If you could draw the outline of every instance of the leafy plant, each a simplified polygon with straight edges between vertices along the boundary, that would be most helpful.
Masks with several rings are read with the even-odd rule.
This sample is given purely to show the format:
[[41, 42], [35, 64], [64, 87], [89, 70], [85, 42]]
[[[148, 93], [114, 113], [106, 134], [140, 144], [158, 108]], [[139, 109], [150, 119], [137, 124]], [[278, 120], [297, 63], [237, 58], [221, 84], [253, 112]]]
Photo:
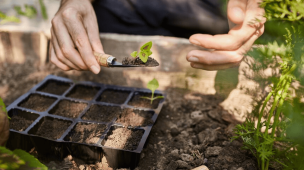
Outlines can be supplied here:
[[155, 91], [159, 86], [159, 85], [158, 81], [154, 78], [154, 79], [148, 82], [147, 87], [147, 88], [151, 90], [152, 94], [151, 98], [149, 97], [141, 97], [145, 99], [151, 100], [151, 105], [155, 99], [161, 99], [165, 97], [163, 96], [158, 96], [154, 97], [154, 93]]
[[7, 15], [0, 11], [0, 17], [1, 21], [0, 19], [0, 24], [3, 24], [11, 22], [19, 23], [20, 21], [20, 19], [14, 16], [7, 16]]
[[33, 18], [36, 17], [37, 13], [37, 11], [34, 6], [25, 4], [24, 6], [25, 10], [26, 11], [22, 11], [21, 6], [14, 6], [15, 11], [20, 15], [25, 16], [29, 18]]
[[152, 53], [152, 51], [150, 50], [152, 46], [152, 41], [150, 41], [146, 43], [141, 47], [139, 52], [135, 51], [130, 54], [131, 56], [135, 58], [138, 57], [140, 58], [142, 62], [146, 63], [148, 59], [148, 58]]
[[47, 11], [44, 3], [43, 0], [39, 0], [40, 7], [43, 19], [46, 20], [48, 19]]
[[[292, 86], [292, 82], [299, 82], [302, 86], [304, 82], [303, 76], [304, 56], [304, 27], [303, 23], [304, 11], [304, 0], [293, 1], [287, 0], [264, 0], [260, 5], [265, 9], [267, 20], [273, 23], [272, 27], [280, 30], [284, 35], [277, 35], [277, 39], [286, 40], [278, 42], [276, 41], [268, 42], [267, 45], [260, 48], [255, 48], [247, 54], [256, 60], [250, 65], [257, 77], [263, 77], [259, 75], [265, 69], [270, 68], [273, 70], [279, 70], [279, 74], [274, 74], [266, 81], [270, 81], [270, 90], [263, 100], [262, 105], [256, 105], [257, 117], [248, 118], [243, 124], [236, 126], [235, 132], [236, 136], [232, 139], [241, 138], [244, 142], [244, 148], [250, 150], [257, 159], [259, 169], [264, 170], [268, 170], [269, 166], [278, 167], [290, 170], [300, 170], [304, 169], [304, 135], [302, 134], [304, 130], [304, 116], [303, 111], [304, 105], [297, 96], [303, 95], [303, 89]], [[296, 95], [291, 95], [293, 90]], [[257, 118], [257, 126], [254, 125]]]
[[4, 147], [0, 146], [0, 169], [12, 170], [15, 169], [23, 169], [42, 170], [47, 170], [48, 168], [33, 156], [25, 151], [18, 149], [12, 151]]

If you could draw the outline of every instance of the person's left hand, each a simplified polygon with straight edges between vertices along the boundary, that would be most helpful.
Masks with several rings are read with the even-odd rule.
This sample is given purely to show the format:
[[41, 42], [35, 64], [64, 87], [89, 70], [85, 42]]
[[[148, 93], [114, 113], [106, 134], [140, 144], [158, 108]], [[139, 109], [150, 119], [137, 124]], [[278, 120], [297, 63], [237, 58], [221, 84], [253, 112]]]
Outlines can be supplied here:
[[228, 7], [227, 11], [228, 15], [228, 19], [236, 25], [226, 34], [212, 36], [207, 34], [198, 34], [192, 35], [189, 39], [190, 43], [209, 49], [213, 49], [212, 51], [208, 51], [196, 50], [190, 51], [186, 57], [192, 67], [194, 68], [206, 70], [218, 70], [238, 66], [243, 59], [244, 55], [250, 50], [252, 45], [257, 38], [263, 34], [264, 30], [264, 24], [267, 20], [263, 17], [264, 13], [264, 9], [259, 7], [259, 3], [263, 0], [230, 0], [228, 3]]

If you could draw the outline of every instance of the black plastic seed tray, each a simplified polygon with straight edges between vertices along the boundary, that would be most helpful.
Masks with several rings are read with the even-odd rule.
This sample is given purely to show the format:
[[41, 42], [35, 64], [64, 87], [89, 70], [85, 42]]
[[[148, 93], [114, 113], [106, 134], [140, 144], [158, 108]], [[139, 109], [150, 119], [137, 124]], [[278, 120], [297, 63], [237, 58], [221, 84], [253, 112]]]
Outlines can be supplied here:
[[[135, 102], [142, 96], [151, 94], [151, 90], [145, 89], [108, 85], [90, 82], [74, 82], [70, 79], [49, 75], [42, 81], [7, 107], [8, 113], [11, 118], [10, 125], [10, 137], [7, 143], [7, 147], [11, 149], [19, 148], [28, 151], [35, 147], [38, 153], [56, 157], [63, 158], [69, 154], [88, 163], [94, 163], [101, 160], [104, 155], [109, 165], [113, 168], [129, 168], [134, 169], [138, 164], [141, 152], [152, 128], [161, 110], [165, 99], [161, 99], [152, 105], [146, 104], [151, 101]], [[128, 123], [124, 124], [122, 123], [129, 110], [140, 119], [151, 121], [147, 124], [130, 126]], [[118, 139], [112, 134], [123, 131], [122, 136], [118, 140], [124, 140], [125, 144], [116, 147], [111, 145]], [[155, 95], [165, 95], [161, 92], [156, 90]], [[123, 136], [128, 133], [131, 136]], [[126, 133], [122, 130], [129, 131]]]

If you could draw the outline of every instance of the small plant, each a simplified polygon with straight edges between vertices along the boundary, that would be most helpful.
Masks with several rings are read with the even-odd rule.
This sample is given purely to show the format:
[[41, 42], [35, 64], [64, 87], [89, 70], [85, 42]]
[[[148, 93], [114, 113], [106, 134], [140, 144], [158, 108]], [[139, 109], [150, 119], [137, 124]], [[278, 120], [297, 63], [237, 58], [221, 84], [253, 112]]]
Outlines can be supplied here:
[[151, 100], [151, 105], [155, 99], [161, 99], [165, 97], [163, 96], [158, 96], [154, 97], [154, 93], [155, 91], [159, 86], [159, 85], [158, 81], [154, 78], [154, 79], [148, 82], [147, 87], [147, 88], [151, 90], [152, 94], [151, 98], [149, 97], [141, 97], [145, 99]]
[[152, 53], [152, 51], [150, 50], [152, 46], [152, 41], [150, 41], [146, 43], [141, 47], [139, 52], [135, 51], [130, 54], [132, 57], [136, 58], [138, 56], [141, 60], [141, 61], [145, 63], [147, 62], [149, 57]]

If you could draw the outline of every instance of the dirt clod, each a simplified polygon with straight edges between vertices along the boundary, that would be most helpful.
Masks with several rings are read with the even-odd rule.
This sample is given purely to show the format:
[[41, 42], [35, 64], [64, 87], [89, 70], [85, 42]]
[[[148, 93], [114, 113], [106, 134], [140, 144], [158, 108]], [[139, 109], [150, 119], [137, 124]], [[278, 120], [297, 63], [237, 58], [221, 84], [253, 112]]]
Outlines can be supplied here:
[[134, 58], [132, 57], [127, 57], [123, 59], [122, 62], [123, 65], [138, 65], [148, 67], [152, 67], [159, 66], [159, 63], [153, 58], [149, 57], [146, 63], [145, 63], [142, 61], [141, 60], [139, 57]]

